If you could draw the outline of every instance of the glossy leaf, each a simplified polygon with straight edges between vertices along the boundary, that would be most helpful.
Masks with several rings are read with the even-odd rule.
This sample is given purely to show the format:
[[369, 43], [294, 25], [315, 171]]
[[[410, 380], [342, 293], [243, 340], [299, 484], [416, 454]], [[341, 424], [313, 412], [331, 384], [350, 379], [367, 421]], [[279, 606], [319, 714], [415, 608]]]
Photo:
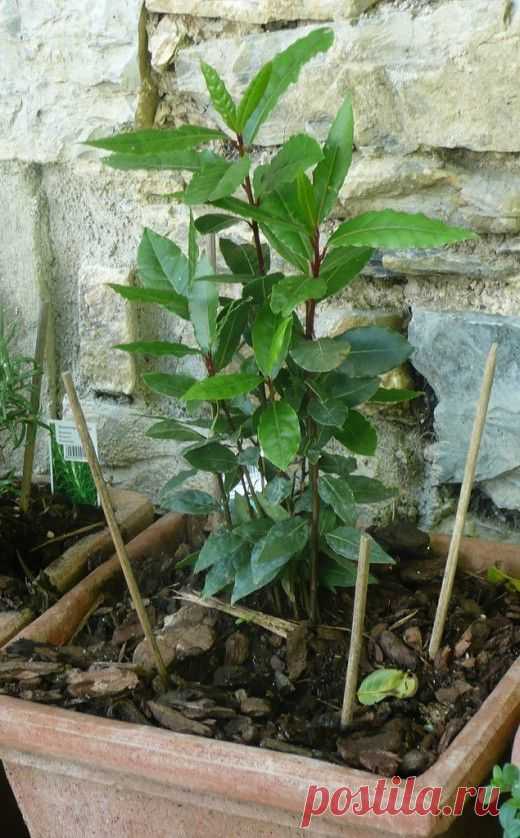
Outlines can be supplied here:
[[256, 543], [267, 534], [273, 525], [269, 519], [264, 517], [251, 520], [239, 525], [234, 528], [233, 532], [237, 534], [242, 540], [254, 544]]
[[288, 498], [291, 492], [291, 481], [284, 477], [280, 476], [276, 476], [268, 483], [262, 494], [270, 503], [277, 504]]
[[300, 442], [300, 428], [297, 414], [289, 404], [283, 401], [274, 401], [262, 410], [258, 430], [258, 435], [263, 455], [275, 465], [282, 470], [286, 469], [297, 453]]
[[273, 314], [269, 306], [265, 305], [257, 314], [252, 330], [252, 340], [256, 363], [258, 367], [265, 376], [274, 379], [278, 373], [287, 355], [292, 333], [292, 317], [283, 317]]
[[409, 698], [416, 694], [419, 684], [417, 677], [412, 673], [394, 669], [377, 669], [364, 678], [357, 692], [358, 701], [363, 705], [370, 706], [390, 697], [401, 699]]
[[381, 374], [395, 368], [409, 358], [412, 353], [413, 348], [405, 338], [396, 331], [376, 326], [367, 326], [348, 330], [336, 340], [341, 341], [345, 340], [350, 346], [350, 352], [347, 359], [341, 366], [341, 371], [354, 378], [373, 376]]
[[287, 262], [301, 271], [306, 272], [308, 268], [307, 258], [305, 254], [305, 250], [301, 242], [301, 237], [299, 236], [289, 244], [288, 237], [283, 235], [284, 231], [274, 222], [270, 224], [261, 224], [261, 229], [264, 235], [274, 250]]
[[370, 399], [378, 391], [379, 383], [379, 378], [352, 378], [344, 373], [337, 371], [333, 371], [308, 383], [309, 388], [323, 401], [333, 398], [341, 399], [344, 405], [350, 408], [358, 405]]
[[236, 455], [227, 447], [217, 442], [210, 441], [203, 445], [197, 446], [183, 452], [183, 456], [189, 463], [194, 468], [212, 473], [224, 473], [232, 471], [236, 468], [237, 464]]
[[[359, 545], [362, 532], [353, 526], [341, 526], [332, 532], [326, 534], [325, 538], [328, 544], [335, 553], [350, 561], [357, 561], [359, 556]], [[372, 539], [370, 539], [371, 543], [370, 550], [370, 564], [395, 564], [394, 560]]]
[[195, 573], [199, 573], [207, 569], [222, 560], [226, 560], [239, 551], [243, 545], [243, 539], [238, 535], [228, 530], [219, 530], [210, 534], [204, 543], [199, 553], [199, 557], [193, 569]]
[[396, 404], [410, 401], [423, 396], [425, 392], [406, 389], [399, 389], [380, 387], [370, 399], [371, 402], [383, 404]]
[[212, 596], [231, 585], [234, 581], [235, 571], [232, 561], [228, 558], [224, 558], [210, 568], [205, 577], [204, 586], [202, 592], [202, 598], [208, 598]]
[[183, 319], [188, 320], [189, 316], [188, 302], [184, 296], [182, 296], [172, 289], [168, 290], [149, 288], [142, 288], [124, 285], [119, 285], [111, 283], [108, 285], [123, 298], [132, 302], [137, 302], [151, 304], [159, 304], [169, 309]]
[[246, 301], [243, 302], [234, 302], [230, 305], [225, 313], [217, 322], [217, 338], [214, 352], [213, 353], [213, 362], [216, 369], [220, 370], [224, 368], [229, 364], [240, 345], [242, 340], [242, 335], [247, 322], [249, 305]]
[[184, 203], [191, 205], [197, 205], [217, 201], [231, 196], [245, 179], [249, 171], [250, 161], [248, 157], [243, 157], [232, 163], [222, 160], [215, 161], [204, 166], [200, 171], [195, 173], [183, 194]]
[[258, 386], [263, 381], [258, 376], [240, 373], [230, 374], [221, 373], [214, 376], [195, 383], [183, 394], [183, 398], [187, 401], [200, 400], [214, 401], [224, 399], [229, 399], [241, 394], [250, 392]]
[[255, 190], [257, 198], [266, 193], [277, 189], [285, 183], [294, 181], [298, 175], [319, 161], [323, 156], [320, 146], [313, 138], [306, 134], [296, 134], [289, 139], [267, 165], [261, 167], [261, 177], [255, 180]]
[[168, 481], [163, 487], [161, 491], [161, 496], [167, 496], [177, 489], [188, 479], [192, 478], [197, 474], [196, 470], [191, 469], [189, 470], [185, 470], [180, 472]]
[[290, 276], [277, 283], [273, 289], [271, 296], [271, 308], [274, 313], [280, 314], [285, 317], [289, 315], [295, 307], [309, 299], [320, 299], [326, 291], [326, 283], [321, 279], [302, 276]]
[[160, 394], [177, 398], [181, 398], [195, 383], [195, 379], [191, 376], [180, 374], [172, 374], [157, 372], [152, 372], [143, 374], [143, 380], [151, 390]]
[[172, 287], [178, 294], [185, 295], [189, 280], [188, 260], [177, 245], [167, 237], [161, 236], [146, 228], [143, 234], [138, 250], [137, 273], [141, 281], [146, 288], [159, 288], [168, 289]]
[[237, 124], [237, 116], [235, 103], [229, 93], [224, 82], [215, 69], [205, 62], [201, 61], [201, 68], [212, 103], [215, 109], [220, 115], [228, 127], [233, 130], [236, 130]]
[[258, 462], [260, 454], [260, 449], [256, 446], [249, 446], [241, 451], [238, 455], [238, 461], [241, 465], [250, 466], [256, 466]]
[[252, 574], [250, 555], [246, 555], [239, 561], [235, 561], [234, 584], [231, 596], [231, 605], [256, 591], [258, 587], [254, 580]]
[[318, 340], [309, 341], [311, 340], [302, 339], [292, 348], [290, 353], [292, 358], [295, 362], [299, 366], [308, 371], [315, 372], [323, 372], [331, 370], [338, 367], [347, 357], [350, 350], [348, 344], [344, 341], [339, 342], [336, 338], [321, 338]]
[[277, 283], [283, 278], [283, 274], [270, 274], [249, 280], [243, 290], [242, 297], [251, 299], [261, 307], [268, 301], [272, 290]]
[[348, 525], [354, 525], [357, 517], [356, 505], [353, 492], [348, 482], [344, 479], [325, 474], [320, 477], [319, 484], [319, 495], [324, 502], [329, 505], [339, 518]]
[[200, 354], [200, 350], [196, 348], [190, 347], [176, 342], [160, 341], [138, 341], [129, 343], [115, 345], [113, 348], [134, 354], [143, 354], [155, 357], [182, 357]]
[[[219, 242], [219, 247], [225, 262], [233, 274], [253, 277], [257, 277], [262, 273], [260, 267], [256, 249], [253, 245], [249, 244], [236, 243], [229, 239], [222, 238]], [[262, 251], [264, 259], [264, 268], [267, 272], [270, 266], [269, 249], [267, 245], [262, 245]]]
[[397, 249], [438, 247], [449, 243], [478, 238], [477, 234], [468, 229], [449, 226], [437, 219], [431, 219], [422, 214], [411, 214], [388, 209], [381, 211], [372, 211], [364, 213], [340, 225], [329, 240], [329, 246], [364, 246]]
[[198, 344], [204, 353], [210, 353], [215, 341], [217, 328], [218, 291], [216, 283], [204, 281], [195, 281], [191, 286], [188, 293], [188, 302], [190, 317]]
[[318, 223], [318, 210], [312, 185], [308, 177], [304, 172], [300, 172], [296, 180], [296, 189], [299, 206], [301, 213], [303, 219], [308, 233], [312, 235], [317, 227]]
[[270, 79], [272, 71], [272, 62], [267, 62], [253, 78], [246, 89], [238, 106], [237, 111], [236, 129], [238, 133], [242, 133], [245, 127], [247, 122], [257, 107], [264, 94]]
[[347, 481], [357, 504], [369, 504], [383, 502], [398, 496], [398, 489], [387, 487], [380, 481], [363, 475], [353, 475], [348, 477]]
[[320, 563], [319, 572], [319, 579], [320, 585], [334, 592], [336, 588], [355, 587], [357, 574], [355, 565], [352, 562], [350, 568], [347, 564], [341, 565], [331, 560]]
[[290, 516], [288, 511], [282, 505], [268, 501], [263, 493], [257, 493], [257, 498], [262, 510], [272, 521], [277, 522], [288, 519]]
[[150, 154], [133, 154], [115, 153], [103, 158], [102, 162], [109, 167], [118, 170], [153, 170], [186, 171], [195, 172], [200, 170], [204, 164], [208, 162], [208, 157], [207, 153], [190, 150], [181, 150], [177, 151], [166, 151]]
[[135, 155], [147, 155], [178, 150], [192, 149], [201, 144], [213, 140], [226, 138], [222, 131], [201, 126], [184, 125], [178, 128], [170, 130], [166, 129], [143, 130], [124, 133], [105, 138], [87, 141], [86, 145], [114, 152]]
[[347, 448], [354, 453], [366, 456], [371, 456], [375, 453], [377, 445], [377, 432], [368, 420], [360, 412], [350, 409], [347, 420], [342, 429], [338, 430], [334, 429], [334, 436], [339, 441]]
[[324, 402], [314, 399], [308, 404], [308, 414], [319, 424], [334, 427], [342, 427], [346, 420], [348, 412], [347, 406], [339, 399], [333, 399]]
[[268, 117], [280, 98], [290, 85], [297, 81], [301, 68], [314, 56], [329, 49], [333, 42], [334, 36], [332, 30], [327, 27], [314, 30], [306, 36], [296, 41], [272, 60], [272, 68], [269, 80], [263, 94], [253, 112], [247, 120], [243, 133], [246, 144], [252, 143], [262, 124]]
[[230, 196], [228, 197], [210, 201], [215, 206], [246, 219], [250, 219], [255, 220], [262, 224], [270, 225], [274, 224], [281, 229], [305, 232], [305, 228], [301, 222], [296, 222], [290, 219], [274, 215], [267, 209], [253, 205], [234, 197]]
[[320, 471], [327, 473], [332, 473], [342, 477], [350, 477], [351, 473], [357, 469], [357, 460], [353, 457], [345, 457], [341, 455], [330, 454], [324, 451], [319, 461], [319, 465]]
[[354, 123], [351, 98], [349, 94], [345, 99], [330, 129], [323, 151], [323, 158], [314, 171], [313, 182], [318, 210], [318, 217], [320, 221], [328, 217], [334, 206], [350, 166], [352, 158], [353, 135]]
[[239, 222], [237, 218], [226, 214], [216, 213], [210, 213], [198, 217], [194, 222], [197, 230], [200, 234], [205, 235], [216, 233], [235, 225]]
[[161, 505], [171, 511], [188, 514], [205, 516], [219, 509], [219, 506], [214, 497], [203, 491], [195, 490], [185, 490], [168, 492], [161, 496]]
[[146, 432], [146, 436], [156, 439], [171, 439], [184, 442], [190, 442], [203, 441], [205, 437], [189, 426], [175, 419], [165, 419], [151, 426]]
[[251, 563], [253, 579], [259, 587], [267, 584], [277, 576], [281, 568], [285, 566], [292, 557], [303, 550], [308, 540], [309, 534], [309, 528], [304, 518], [298, 517], [293, 517], [275, 524], [268, 533], [253, 549], [251, 556]]
[[345, 289], [356, 277], [369, 261], [374, 251], [370, 248], [354, 247], [338, 247], [329, 251], [322, 263], [320, 271], [321, 278], [325, 280], [327, 287], [326, 296], [328, 297], [336, 294]]

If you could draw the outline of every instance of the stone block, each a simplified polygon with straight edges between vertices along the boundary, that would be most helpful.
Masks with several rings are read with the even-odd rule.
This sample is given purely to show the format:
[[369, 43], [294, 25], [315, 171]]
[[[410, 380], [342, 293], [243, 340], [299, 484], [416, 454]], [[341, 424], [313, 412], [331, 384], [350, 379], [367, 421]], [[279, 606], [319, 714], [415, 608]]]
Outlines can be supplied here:
[[146, 0], [146, 8], [152, 12], [189, 15], [206, 18], [220, 18], [254, 24], [266, 24], [279, 21], [349, 19], [358, 16], [380, 0]]

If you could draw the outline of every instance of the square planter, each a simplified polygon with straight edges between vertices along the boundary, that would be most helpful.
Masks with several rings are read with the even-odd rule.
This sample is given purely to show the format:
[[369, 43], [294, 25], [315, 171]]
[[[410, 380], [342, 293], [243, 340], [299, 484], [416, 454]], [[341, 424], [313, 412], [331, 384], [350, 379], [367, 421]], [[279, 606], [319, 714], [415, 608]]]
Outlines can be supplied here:
[[[327, 787], [331, 793], [338, 788], [367, 786], [372, 794], [380, 778], [365, 772], [312, 759], [89, 716], [4, 697], [0, 697], [0, 755], [5, 761], [7, 774], [33, 838], [135, 838], [198, 838], [207, 834], [217, 838], [275, 837], [282, 838], [302, 834], [299, 827], [309, 784]], [[511, 667], [469, 723], [461, 731], [431, 769], [419, 776], [415, 793], [425, 787], [442, 787], [442, 807], [452, 803], [458, 788], [485, 782], [494, 763], [504, 754], [520, 719], [520, 659]], [[350, 838], [388, 838], [399, 835], [429, 837], [445, 833], [454, 818], [447, 815], [374, 815], [333, 817], [329, 812], [313, 821], [309, 834]], [[470, 569], [471, 561], [466, 558], [461, 564]]]
[[[95, 557], [107, 557], [114, 551], [109, 529], [105, 527], [98, 531], [82, 537], [66, 550], [40, 574], [43, 582], [57, 592], [63, 594], [85, 576], [90, 558]], [[134, 537], [152, 522], [154, 514], [153, 506], [145, 496], [134, 491], [118, 489], [111, 489], [111, 495], [116, 514], [125, 542]], [[14, 638], [34, 639], [33, 632], [39, 629], [33, 629], [33, 624], [37, 624], [41, 617], [35, 618], [30, 608], [23, 611], [6, 615], [4, 620], [0, 620], [0, 648]], [[40, 636], [41, 641], [53, 642], [51, 638]]]

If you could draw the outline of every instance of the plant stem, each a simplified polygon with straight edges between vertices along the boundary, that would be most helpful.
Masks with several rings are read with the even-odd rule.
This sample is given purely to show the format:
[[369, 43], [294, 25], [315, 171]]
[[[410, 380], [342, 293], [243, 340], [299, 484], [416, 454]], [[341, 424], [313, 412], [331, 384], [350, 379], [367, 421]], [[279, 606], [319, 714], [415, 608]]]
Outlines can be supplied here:
[[318, 488], [319, 478], [319, 465], [311, 463], [309, 467], [310, 473], [312, 500], [311, 537], [311, 564], [310, 587], [310, 603], [309, 616], [312, 624], [316, 624], [318, 613], [317, 600], [318, 580], [319, 546], [320, 500]]
[[221, 473], [216, 475], [218, 485], [220, 493], [227, 525], [230, 530], [232, 527], [232, 521], [229, 504], [228, 498], [226, 493], [223, 478]]
[[[262, 250], [258, 223], [252, 219], [251, 224], [260, 273], [264, 276], [266, 273], [264, 255]], [[257, 206], [257, 202], [255, 200], [251, 180], [248, 174], [245, 180], [243, 186], [249, 202], [251, 206]], [[237, 146], [240, 157], [243, 157], [245, 153], [245, 148], [242, 135], [237, 133]]]

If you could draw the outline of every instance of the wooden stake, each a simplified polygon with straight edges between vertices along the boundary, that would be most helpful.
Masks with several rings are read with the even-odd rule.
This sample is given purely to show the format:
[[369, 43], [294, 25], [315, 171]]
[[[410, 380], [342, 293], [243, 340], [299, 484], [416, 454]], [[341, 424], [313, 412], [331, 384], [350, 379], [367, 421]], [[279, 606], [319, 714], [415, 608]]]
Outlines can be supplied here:
[[25, 514], [29, 508], [36, 441], [38, 424], [37, 419], [40, 408], [42, 379], [49, 319], [49, 301], [42, 301], [40, 308], [34, 360], [35, 368], [32, 379], [30, 401], [30, 409], [33, 420], [27, 427], [25, 445], [20, 500], [20, 508]]
[[359, 554], [357, 570], [352, 628], [347, 669], [341, 717], [341, 728], [345, 729], [352, 720], [357, 688], [359, 665], [362, 648], [369, 570], [370, 538], [364, 534], [360, 538]]
[[477, 406], [466, 462], [454, 526], [441, 589], [429, 646], [429, 655], [432, 660], [440, 649], [457, 567], [459, 550], [464, 530], [465, 521], [470, 499], [483, 431], [485, 423], [496, 366], [497, 343], [493, 343], [487, 358], [479, 400]]
[[155, 637], [134, 575], [115, 515], [108, 488], [104, 480], [99, 462], [89, 433], [88, 428], [73, 382], [70, 372], [65, 372], [62, 377], [78, 432], [80, 436], [82, 445], [91, 470], [96, 487], [98, 491], [105, 516], [130, 594], [144, 634], [150, 646], [158, 672], [165, 687], [170, 686], [170, 680]]

